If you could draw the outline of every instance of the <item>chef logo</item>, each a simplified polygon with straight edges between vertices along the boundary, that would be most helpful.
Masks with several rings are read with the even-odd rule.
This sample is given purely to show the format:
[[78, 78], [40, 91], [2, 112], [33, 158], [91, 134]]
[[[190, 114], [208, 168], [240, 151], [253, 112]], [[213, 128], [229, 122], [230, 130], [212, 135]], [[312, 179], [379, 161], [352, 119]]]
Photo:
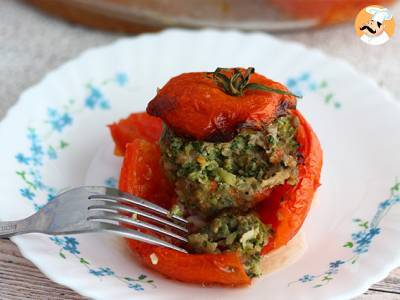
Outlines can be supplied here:
[[355, 21], [355, 29], [357, 34], [361, 40], [367, 44], [372, 45], [381, 45], [385, 43], [390, 39], [394, 32], [395, 24], [394, 18], [387, 8], [381, 6], [373, 5], [374, 6], [369, 6], [361, 10], [358, 14]]

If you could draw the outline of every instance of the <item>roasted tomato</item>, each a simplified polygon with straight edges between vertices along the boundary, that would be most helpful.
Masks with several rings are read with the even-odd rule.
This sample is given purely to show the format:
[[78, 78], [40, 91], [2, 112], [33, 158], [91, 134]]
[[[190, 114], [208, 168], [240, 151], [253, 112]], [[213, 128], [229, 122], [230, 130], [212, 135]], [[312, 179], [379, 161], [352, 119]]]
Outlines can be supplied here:
[[124, 162], [122, 166], [119, 184], [120, 189], [126, 192], [151, 201], [154, 203], [169, 209], [175, 198], [175, 193], [173, 187], [166, 178], [160, 164], [160, 149], [157, 143], [151, 143], [143, 139], [134, 139], [132, 142], [127, 144], [124, 158]]
[[293, 186], [287, 184], [279, 186], [273, 189], [272, 194], [262, 201], [257, 211], [260, 215], [262, 221], [266, 224], [271, 224], [274, 231], [273, 238], [263, 250], [264, 254], [272, 250], [280, 247], [288, 243], [300, 229], [310, 208], [314, 194], [320, 183], [319, 182], [322, 165], [322, 150], [318, 139], [310, 126], [298, 110], [290, 112], [298, 117], [300, 123], [298, 128], [297, 139], [300, 145], [299, 153], [301, 153], [303, 162], [298, 164], [299, 172], [299, 181], [297, 185]]
[[123, 156], [125, 152], [125, 148], [126, 144], [132, 141], [136, 138], [143, 139], [152, 143], [157, 142], [160, 136], [160, 133], [162, 129], [162, 121], [158, 118], [151, 116], [146, 113], [135, 113], [130, 115], [127, 119], [123, 119], [116, 123], [109, 125], [112, 137], [115, 143], [115, 154], [118, 155]]
[[[177, 280], [196, 283], [214, 283], [230, 285], [241, 285], [250, 283], [250, 279], [246, 274], [244, 270], [240, 259], [236, 253], [226, 253], [217, 255], [211, 254], [186, 254], [172, 250], [143, 243], [133, 240], [128, 240], [129, 246], [138, 256], [143, 263], [149, 267], [156, 270], [164, 275]], [[175, 197], [173, 193], [173, 189], [169, 185], [160, 164], [160, 151], [158, 145], [142, 139], [136, 139], [127, 145], [119, 183], [120, 190], [124, 191], [151, 201], [167, 208], [174, 202]], [[151, 258], [151, 254], [157, 258], [157, 264]]]
[[238, 69], [218, 69], [213, 73], [200, 72], [192, 73], [185, 73], [173, 78], [162, 88], [158, 92], [154, 99], [148, 104], [147, 112], [151, 115], [160, 117], [177, 135], [194, 139], [215, 142], [229, 141], [234, 137], [238, 128], [242, 126], [257, 127], [274, 120], [278, 116], [286, 113], [287, 108], [294, 108], [296, 104], [296, 97], [292, 94], [281, 84], [254, 72], [253, 67], [246, 70]]
[[[309, 125], [297, 110], [290, 111], [299, 118], [300, 123], [297, 136], [300, 147], [302, 162], [299, 167], [299, 183], [295, 186], [284, 185], [274, 189], [271, 196], [267, 195], [260, 205], [257, 210], [265, 224], [271, 224], [275, 232], [273, 238], [263, 250], [264, 254], [285, 244], [298, 232], [309, 210], [314, 193], [319, 184], [319, 178], [322, 162], [322, 152], [317, 138]], [[164, 248], [143, 243], [128, 239], [129, 246], [145, 265], [170, 278], [186, 282], [209, 284], [238, 285], [245, 285], [250, 283], [250, 279], [247, 275], [241, 263], [240, 257], [235, 253], [211, 254], [186, 254]], [[165, 176], [160, 164], [160, 153], [158, 144], [144, 139], [134, 139], [127, 147], [121, 172], [119, 189], [147, 199], [168, 208], [175, 200], [175, 195]], [[151, 256], [155, 256], [157, 260], [152, 260]], [[142, 122], [140, 126], [147, 127]], [[161, 129], [156, 134], [161, 135]]]

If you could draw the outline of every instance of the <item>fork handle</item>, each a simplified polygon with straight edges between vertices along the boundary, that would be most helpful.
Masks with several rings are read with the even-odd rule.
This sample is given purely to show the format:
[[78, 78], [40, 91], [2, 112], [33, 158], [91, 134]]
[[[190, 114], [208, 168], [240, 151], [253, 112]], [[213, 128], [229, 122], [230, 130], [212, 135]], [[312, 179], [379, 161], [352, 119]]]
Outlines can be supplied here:
[[0, 222], [0, 238], [7, 238], [18, 234], [22, 234], [32, 232], [35, 230], [32, 228], [32, 224], [29, 219], [29, 218], [21, 220], [17, 221], [14, 221]]

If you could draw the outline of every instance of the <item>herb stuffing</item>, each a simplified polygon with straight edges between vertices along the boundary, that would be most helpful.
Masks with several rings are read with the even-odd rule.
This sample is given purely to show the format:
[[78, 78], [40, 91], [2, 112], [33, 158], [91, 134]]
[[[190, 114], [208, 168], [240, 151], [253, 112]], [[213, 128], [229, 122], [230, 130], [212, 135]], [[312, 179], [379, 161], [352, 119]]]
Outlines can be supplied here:
[[226, 212], [215, 218], [208, 224], [200, 229], [199, 233], [188, 235], [189, 245], [193, 253], [220, 253], [226, 251], [233, 251], [237, 252], [241, 255], [244, 267], [249, 277], [255, 277], [261, 275], [261, 270], [259, 265], [261, 257], [261, 250], [267, 244], [271, 229], [263, 224], [256, 215], [251, 213], [247, 214], [239, 214]]
[[194, 229], [188, 237], [190, 251], [194, 253], [219, 253], [233, 251], [240, 254], [245, 271], [249, 277], [255, 277], [261, 274], [260, 266], [261, 252], [263, 248], [268, 242], [271, 232], [270, 227], [263, 224], [261, 220], [251, 210], [258, 202], [258, 195], [270, 190], [274, 187], [286, 183], [294, 185], [298, 182], [297, 155], [298, 145], [296, 137], [298, 123], [296, 117], [287, 115], [279, 117], [273, 122], [260, 130], [244, 128], [229, 142], [216, 143], [186, 139], [175, 135], [169, 128], [165, 127], [160, 142], [163, 166], [170, 181], [174, 183], [179, 202], [171, 208], [171, 214], [182, 216], [194, 215], [202, 220], [203, 225]]
[[187, 238], [188, 242], [177, 246], [186, 248], [188, 254], [130, 239], [129, 246], [144, 265], [170, 278], [189, 283], [240, 286], [250, 284], [252, 278], [260, 275], [261, 256], [287, 244], [299, 231], [310, 209], [314, 193], [319, 185], [322, 162], [322, 151], [318, 140], [309, 124], [296, 108], [298, 97], [281, 84], [256, 72], [251, 68], [218, 68], [213, 72], [191, 72], [178, 75], [170, 79], [157, 93], [147, 106], [146, 113], [135, 113], [127, 118], [109, 126], [116, 145], [115, 153], [124, 157], [119, 184], [120, 190], [170, 209], [171, 216], [179, 216], [189, 221]]
[[262, 130], [242, 129], [234, 139], [225, 143], [216, 143], [188, 140], [175, 135], [166, 127], [160, 142], [163, 166], [170, 180], [174, 184], [179, 200], [191, 214], [198, 214], [204, 217], [210, 217], [226, 208], [235, 208], [246, 211], [254, 206], [257, 201], [256, 194], [286, 182], [293, 185], [297, 183], [297, 151], [298, 145], [295, 139], [296, 129], [296, 118], [289, 116], [284, 116], [279, 118]]

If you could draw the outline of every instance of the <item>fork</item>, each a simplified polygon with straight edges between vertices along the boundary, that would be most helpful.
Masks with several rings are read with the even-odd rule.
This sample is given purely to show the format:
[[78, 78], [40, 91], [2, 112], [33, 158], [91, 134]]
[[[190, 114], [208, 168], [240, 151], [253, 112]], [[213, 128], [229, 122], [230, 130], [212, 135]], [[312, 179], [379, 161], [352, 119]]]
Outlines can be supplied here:
[[[40, 233], [52, 235], [63, 235], [103, 231], [110, 232], [128, 238], [151, 244], [168, 248], [187, 253], [184, 249], [155, 236], [130, 228], [126, 225], [132, 225], [137, 228], [143, 228], [180, 242], [187, 243], [186, 237], [188, 221], [178, 216], [172, 214], [167, 210], [150, 202], [113, 188], [97, 186], [83, 186], [64, 191], [34, 214], [24, 219], [16, 221], [0, 222], [0, 239], [27, 233]], [[143, 221], [144, 218], [152, 223]], [[141, 216], [139, 221], [136, 216]]]

